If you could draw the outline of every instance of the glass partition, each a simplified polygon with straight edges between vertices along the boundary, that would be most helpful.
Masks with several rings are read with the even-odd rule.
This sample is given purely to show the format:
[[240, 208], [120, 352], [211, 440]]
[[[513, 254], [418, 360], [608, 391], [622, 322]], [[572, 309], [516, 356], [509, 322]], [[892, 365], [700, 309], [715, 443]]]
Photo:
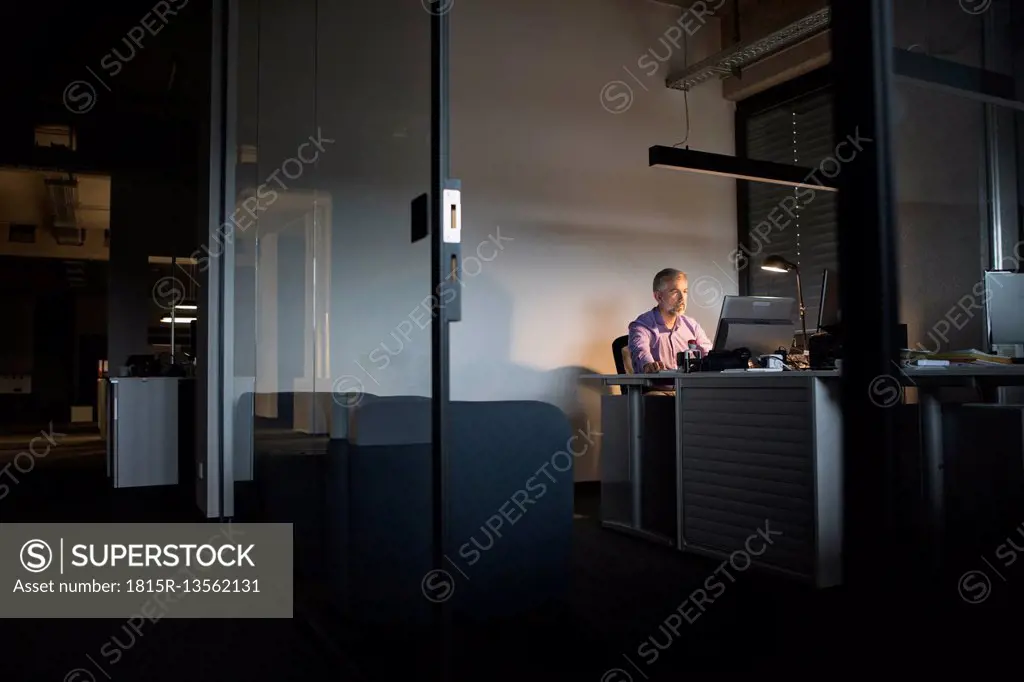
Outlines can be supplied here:
[[[718, 53], [731, 20], [723, 16], [731, 3], [542, 3], [456, 2], [451, 6], [451, 174], [461, 182], [462, 219], [461, 320], [451, 326], [452, 478], [451, 572], [467, 601], [456, 631], [452, 669], [465, 680], [483, 659], [513, 676], [532, 677], [540, 667], [611, 680], [660, 679], [673, 665], [658, 670], [641, 654], [664, 655], [645, 639], [679, 603], [679, 580], [655, 578], [657, 561], [645, 566], [635, 552], [677, 544], [676, 404], [670, 376], [641, 394], [640, 385], [610, 386], [592, 375], [622, 373], [633, 355], [625, 347], [632, 321], [653, 318], [655, 275], [668, 267], [684, 272], [685, 314], [693, 332], [679, 341], [714, 336], [724, 296], [738, 294], [741, 272], [736, 272], [736, 182], [720, 176], [650, 167], [649, 149], [663, 145], [728, 155], [735, 153], [734, 108], [715, 78], [686, 92], [668, 87], [669, 76]], [[679, 556], [667, 552], [664, 576]]]
[[367, 654], [369, 643], [388, 641], [386, 634], [429, 627], [432, 606], [421, 585], [431, 568], [431, 335], [430, 247], [428, 240], [411, 241], [411, 201], [430, 188], [429, 14], [419, 2], [338, 3], [304, 0], [296, 2], [241, 3], [237, 56], [238, 98], [235, 213], [230, 230], [233, 248], [234, 464], [239, 514], [244, 518], [295, 524], [296, 613], [326, 629], [350, 654]]
[[929, 379], [911, 366], [889, 384], [883, 407], [898, 406], [904, 457], [900, 471], [911, 484], [903, 488], [903, 500], [926, 543], [929, 568], [944, 581], [942, 589], [958, 580], [959, 598], [974, 605], [989, 596], [988, 588], [978, 597], [985, 571], [968, 572], [979, 555], [984, 558], [1019, 521], [1012, 501], [1021, 495], [1015, 476], [986, 466], [987, 450], [1015, 442], [1016, 426], [1007, 424], [1023, 401], [1007, 356], [1024, 356], [1024, 339], [1007, 339], [991, 334], [993, 320], [1013, 326], [1020, 312], [1002, 304], [1009, 292], [987, 286], [989, 270], [1020, 272], [1020, 116], [1020, 28], [1024, 19], [1021, 4], [1007, 0], [963, 0], [953, 3], [897, 3], [892, 3], [896, 49], [893, 64], [894, 82], [891, 105], [900, 314], [913, 360], [958, 365], [954, 371], [974, 377], [968, 382], [948, 377]]
[[188, 376], [193, 376], [195, 365], [195, 324], [201, 317], [197, 258], [189, 257], [152, 256], [148, 257], [151, 298], [147, 319], [147, 342], [155, 355], [161, 356], [168, 365], [173, 361], [184, 368]]
[[[985, 314], [983, 271], [997, 267], [1017, 241], [1017, 173], [1013, 110], [995, 103], [999, 89], [1010, 95], [1014, 90], [1011, 32], [1011, 2], [965, 0], [959, 3], [894, 3], [893, 21], [895, 52], [892, 109], [900, 279], [901, 322], [907, 325], [909, 348], [932, 351], [983, 348], [988, 344]], [[1003, 264], [1013, 270], [1012, 257]]]
[[[901, 322], [907, 326], [909, 348], [938, 351], [981, 347], [985, 343], [984, 316], [981, 306], [965, 311], [959, 308], [961, 297], [972, 293], [988, 263], [990, 224], [986, 159], [985, 106], [976, 101], [900, 82], [894, 86], [894, 167], [897, 190], [896, 207], [899, 260]], [[943, 111], [943, 116], [933, 116], [934, 111]], [[978, 303], [983, 301], [979, 290]]]
[[[832, 103], [836, 90], [829, 81], [737, 120], [737, 100], [754, 100], [797, 73], [808, 76], [832, 57], [817, 33], [778, 62], [744, 65], [744, 78], [713, 85], [735, 65], [724, 51], [760, 30], [766, 40], [800, 12], [733, 17], [727, 3], [574, 3], [420, 2], [331, 3], [324, 0], [265, 1], [241, 7], [237, 60], [237, 145], [231, 247], [232, 440], [240, 516], [295, 524], [296, 609], [332, 634], [381, 678], [415, 672], [445, 653], [458, 676], [483, 659], [509, 670], [531, 667], [517, 645], [554, 654], [561, 635], [606, 618], [600, 607], [613, 599], [621, 622], [580, 643], [590, 655], [595, 641], [635, 649], [635, 635], [662, 627], [662, 607], [707, 584], [700, 557], [733, 561], [738, 544], [786, 528], [767, 567], [817, 580], [818, 537], [835, 540], [844, 509], [829, 506], [826, 531], [809, 510], [823, 499], [812, 448], [825, 448], [834, 473], [841, 469], [838, 383], [823, 394], [765, 398], [762, 413], [741, 411], [741, 395], [712, 387], [696, 406], [655, 394], [621, 395], [590, 375], [626, 373], [634, 355], [620, 351], [631, 324], [658, 306], [656, 273], [667, 267], [686, 272], [686, 318], [713, 340], [725, 296], [740, 293], [795, 294], [795, 280], [761, 273], [759, 255], [781, 255], [802, 266], [809, 331], [815, 331], [821, 274], [851, 260], [837, 248], [840, 199], [743, 182], [711, 172], [681, 173], [649, 167], [649, 148], [666, 146], [813, 168], [830, 181], [858, 162], [859, 132]], [[938, 11], [923, 0], [896, 8], [895, 146], [901, 311], [910, 346], [976, 347], [986, 331], [976, 307], [957, 314], [986, 267], [1003, 261], [1017, 239], [1015, 141], [998, 92], [963, 94], [952, 80], [984, 69], [1007, 77], [1009, 2], [948, 2]], [[431, 190], [432, 93], [452, 126], [435, 151], [450, 155], [450, 179], [431, 238], [444, 231], [451, 257], [446, 288], [431, 290], [431, 240], [413, 240], [421, 206], [412, 200]], [[576, 541], [608, 561], [633, 551], [629, 534], [678, 548], [696, 577], [683, 586], [666, 579], [681, 563], [619, 565], [603, 590], [570, 554]], [[449, 438], [432, 444], [433, 352], [450, 359]], [[433, 445], [445, 446], [448, 468], [442, 474], [449, 531], [438, 548], [432, 526]], [[431, 18], [450, 20], [449, 91], [431, 80]], [[811, 404], [830, 419], [828, 442], [800, 434], [805, 418], [764, 411]], [[431, 329], [442, 307], [454, 316], [449, 347], [432, 348]], [[440, 603], [456, 627], [442, 651], [429, 636]], [[872, 167], [859, 166], [848, 184], [872, 197]], [[607, 680], [622, 669], [591, 655], [579, 662]], [[714, 63], [684, 92], [670, 76]], [[764, 490], [777, 484], [797, 501], [773, 507]], [[784, 455], [803, 462], [772, 469]], [[690, 437], [686, 470], [680, 433]], [[703, 404], [715, 415], [691, 418]], [[838, 500], [838, 473], [827, 481]], [[917, 423], [901, 418], [909, 438]], [[848, 293], [859, 281], [845, 272]], [[770, 239], [757, 228], [771, 221]]]

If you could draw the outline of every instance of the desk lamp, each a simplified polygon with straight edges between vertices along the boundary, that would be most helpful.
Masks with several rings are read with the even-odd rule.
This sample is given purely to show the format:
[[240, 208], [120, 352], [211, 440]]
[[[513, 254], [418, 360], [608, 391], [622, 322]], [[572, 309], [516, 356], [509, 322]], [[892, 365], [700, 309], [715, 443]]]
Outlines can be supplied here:
[[772, 255], [765, 258], [762, 264], [762, 269], [768, 271], [782, 273], [787, 273], [791, 272], [795, 273], [797, 289], [799, 310], [802, 332], [803, 348], [806, 352], [808, 345], [808, 338], [806, 326], [806, 309], [804, 303], [799, 266], [778, 255]]

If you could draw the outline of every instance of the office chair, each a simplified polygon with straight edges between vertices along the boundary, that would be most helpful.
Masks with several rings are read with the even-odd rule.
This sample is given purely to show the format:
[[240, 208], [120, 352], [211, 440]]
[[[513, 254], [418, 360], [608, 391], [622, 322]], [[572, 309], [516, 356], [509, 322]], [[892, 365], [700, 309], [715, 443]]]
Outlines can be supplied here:
[[612, 349], [616, 370], [618, 374], [634, 374], [632, 366], [631, 356], [628, 346], [628, 336], [623, 335], [615, 339], [612, 344]]

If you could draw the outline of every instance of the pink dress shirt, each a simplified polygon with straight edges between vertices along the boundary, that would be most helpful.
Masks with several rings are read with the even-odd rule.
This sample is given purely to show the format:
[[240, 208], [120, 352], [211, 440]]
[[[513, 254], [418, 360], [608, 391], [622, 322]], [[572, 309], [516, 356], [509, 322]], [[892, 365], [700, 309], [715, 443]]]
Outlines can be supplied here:
[[683, 315], [678, 317], [674, 328], [670, 330], [666, 325], [657, 306], [641, 315], [629, 325], [628, 344], [635, 373], [641, 373], [645, 365], [659, 360], [668, 368], [677, 369], [677, 353], [687, 350], [689, 341], [694, 340], [704, 356], [712, 349], [713, 344], [697, 321], [690, 317]]

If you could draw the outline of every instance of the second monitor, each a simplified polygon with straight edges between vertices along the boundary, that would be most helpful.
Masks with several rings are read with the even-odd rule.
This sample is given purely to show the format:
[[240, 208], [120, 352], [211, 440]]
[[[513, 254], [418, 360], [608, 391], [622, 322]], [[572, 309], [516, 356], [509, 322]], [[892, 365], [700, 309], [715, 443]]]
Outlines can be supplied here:
[[822, 277], [822, 281], [819, 299], [819, 307], [817, 324], [818, 332], [824, 331], [838, 327], [841, 321], [838, 287], [838, 279], [835, 273], [825, 268]]
[[781, 348], [788, 350], [792, 344], [795, 327], [794, 319], [797, 311], [796, 298], [757, 296], [725, 296], [713, 347], [714, 351], [732, 351], [741, 348], [747, 348], [753, 357], [774, 353]]

